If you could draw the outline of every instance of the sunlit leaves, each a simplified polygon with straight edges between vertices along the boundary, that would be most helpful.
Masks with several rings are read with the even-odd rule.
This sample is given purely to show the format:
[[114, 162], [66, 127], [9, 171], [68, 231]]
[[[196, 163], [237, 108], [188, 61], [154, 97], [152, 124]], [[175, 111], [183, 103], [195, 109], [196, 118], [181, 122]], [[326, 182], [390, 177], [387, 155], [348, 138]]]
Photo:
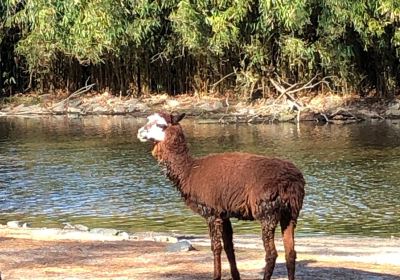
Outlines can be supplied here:
[[[393, 88], [400, 86], [396, 75], [400, 70], [400, 1], [394, 0], [219, 0], [6, 0], [0, 2], [0, 43], [5, 29], [15, 28], [19, 37], [15, 50], [17, 54], [24, 58], [30, 73], [52, 73], [59, 58], [67, 58], [83, 65], [103, 65], [113, 66], [115, 62], [127, 58], [138, 62], [136, 68], [147, 81], [160, 79], [161, 72], [150, 73], [149, 66], [155, 68], [166, 67], [182, 74], [180, 84], [209, 84], [233, 73], [249, 78], [252, 87], [274, 72], [298, 82], [304, 81], [318, 73], [337, 76], [337, 87], [355, 88], [370, 75], [370, 84], [387, 83], [381, 88]], [[142, 67], [148, 71], [139, 71]], [[129, 80], [134, 75], [130, 72]]]
[[[111, 0], [87, 1], [69, 0], [70, 5], [64, 7], [65, 14], [61, 15], [63, 18], [67, 17], [67, 19], [61, 21], [64, 32], [59, 35], [63, 35], [67, 34], [68, 36], [63, 38], [61, 49], [65, 53], [73, 56], [83, 63], [91, 62], [96, 63], [102, 60], [103, 54], [117, 50], [120, 40], [123, 36], [125, 31], [124, 12], [115, 8], [115, 2]], [[75, 18], [73, 21], [68, 21], [68, 16]], [[75, 7], [78, 4], [80, 8]]]
[[170, 19], [173, 23], [174, 30], [178, 35], [181, 40], [181, 44], [191, 50], [199, 52], [205, 51], [207, 38], [210, 35], [206, 32], [207, 28], [204, 17], [189, 0], [183, 0], [178, 3], [177, 8], [171, 15]]
[[126, 33], [128, 40], [138, 47], [145, 43], [149, 48], [149, 44], [153, 43], [152, 39], [154, 34], [155, 33], [162, 28], [163, 13], [163, 9], [169, 10], [168, 1], [164, 1], [136, 0], [138, 1], [132, 0], [130, 2], [130, 15], [127, 21], [128, 27], [127, 25]]

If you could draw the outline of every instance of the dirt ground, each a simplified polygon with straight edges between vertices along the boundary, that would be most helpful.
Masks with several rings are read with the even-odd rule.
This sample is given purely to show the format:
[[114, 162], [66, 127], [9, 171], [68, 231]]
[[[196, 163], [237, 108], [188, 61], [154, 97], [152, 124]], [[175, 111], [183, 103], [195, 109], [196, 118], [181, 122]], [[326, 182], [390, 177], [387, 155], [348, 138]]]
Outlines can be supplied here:
[[[197, 251], [181, 252], [165, 252], [166, 243], [141, 240], [137, 241], [127, 240], [111, 241], [67, 240], [47, 238], [43, 240], [28, 239], [0, 232], [0, 268], [2, 280], [21, 279], [165, 279], [177, 280], [202, 279], [212, 279], [212, 255], [208, 247], [206, 239], [192, 241]], [[312, 238], [300, 238], [297, 242], [298, 259], [297, 266], [297, 279], [311, 280], [318, 279], [365, 279], [369, 280], [388, 279], [400, 279], [400, 263], [399, 240], [360, 239]], [[264, 264], [263, 259], [264, 254], [261, 243], [255, 242], [250, 238], [240, 236], [236, 252], [240, 272], [243, 279], [261, 279]], [[283, 256], [282, 248], [279, 244], [278, 249], [279, 256], [274, 273], [273, 279], [287, 279]], [[230, 279], [229, 267], [226, 259], [223, 255], [223, 279]]]

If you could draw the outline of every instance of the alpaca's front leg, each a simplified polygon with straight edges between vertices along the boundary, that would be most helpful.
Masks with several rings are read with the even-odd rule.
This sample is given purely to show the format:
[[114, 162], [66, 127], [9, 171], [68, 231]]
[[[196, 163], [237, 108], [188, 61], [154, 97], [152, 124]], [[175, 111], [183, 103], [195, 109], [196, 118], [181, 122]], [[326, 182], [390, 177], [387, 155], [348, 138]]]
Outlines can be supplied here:
[[221, 258], [222, 246], [221, 242], [223, 226], [222, 228], [222, 219], [215, 217], [211, 217], [207, 220], [208, 222], [209, 232], [211, 240], [211, 250], [213, 251], [214, 259], [214, 275], [213, 279], [216, 280], [220, 280], [221, 278]]

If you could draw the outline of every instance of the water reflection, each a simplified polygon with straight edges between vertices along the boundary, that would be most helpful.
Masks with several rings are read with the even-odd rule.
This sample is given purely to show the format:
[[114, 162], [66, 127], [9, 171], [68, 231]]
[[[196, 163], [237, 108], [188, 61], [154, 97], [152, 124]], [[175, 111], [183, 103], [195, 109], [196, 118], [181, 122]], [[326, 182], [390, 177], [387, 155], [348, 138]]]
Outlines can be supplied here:
[[[186, 209], [176, 191], [164, 177], [149, 153], [149, 146], [138, 142], [136, 135], [137, 130], [144, 120], [127, 117], [91, 117], [75, 119], [49, 117], [45, 118], [0, 118], [0, 222], [15, 219], [30, 221], [36, 226], [60, 226], [62, 222], [82, 223], [92, 227], [111, 227], [134, 231], [177, 231], [191, 233], [207, 233], [203, 220]], [[379, 236], [400, 236], [400, 215], [398, 209], [400, 201], [399, 175], [400, 159], [400, 124], [383, 122], [341, 126], [320, 126], [312, 124], [301, 124], [300, 129], [292, 124], [266, 125], [204, 125], [189, 120], [183, 122], [192, 153], [198, 156], [219, 152], [237, 150], [287, 158], [295, 162], [303, 171], [308, 182], [305, 204], [298, 227], [300, 234], [347, 234]], [[237, 223], [235, 230], [241, 232], [260, 232], [257, 223]]]

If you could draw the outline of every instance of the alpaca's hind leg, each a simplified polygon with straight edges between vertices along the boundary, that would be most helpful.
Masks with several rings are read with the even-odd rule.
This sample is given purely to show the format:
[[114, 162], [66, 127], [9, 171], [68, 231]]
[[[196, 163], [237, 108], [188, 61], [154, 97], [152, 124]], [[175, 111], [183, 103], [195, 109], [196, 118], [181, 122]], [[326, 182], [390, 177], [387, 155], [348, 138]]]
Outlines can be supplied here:
[[213, 251], [214, 259], [214, 280], [220, 280], [221, 278], [221, 255], [222, 249], [221, 240], [223, 228], [222, 223], [222, 219], [214, 217], [209, 217], [208, 220], [209, 232], [211, 240], [211, 250]]
[[237, 268], [234, 250], [233, 241], [233, 232], [230, 220], [228, 219], [224, 219], [223, 222], [223, 230], [222, 234], [223, 238], [224, 248], [226, 254], [230, 265], [232, 280], [239, 280], [240, 276], [239, 272]]
[[262, 230], [262, 237], [266, 254], [265, 257], [266, 264], [264, 274], [264, 280], [270, 280], [273, 272], [278, 254], [274, 243], [274, 238], [275, 230], [277, 223], [277, 221], [274, 216], [274, 218], [262, 220], [261, 222]]
[[294, 280], [295, 278], [295, 266], [296, 252], [294, 248], [294, 232], [296, 224], [296, 221], [293, 220], [289, 217], [282, 217], [281, 222], [281, 228], [284, 246], [286, 263], [288, 274], [288, 279], [290, 280]]

